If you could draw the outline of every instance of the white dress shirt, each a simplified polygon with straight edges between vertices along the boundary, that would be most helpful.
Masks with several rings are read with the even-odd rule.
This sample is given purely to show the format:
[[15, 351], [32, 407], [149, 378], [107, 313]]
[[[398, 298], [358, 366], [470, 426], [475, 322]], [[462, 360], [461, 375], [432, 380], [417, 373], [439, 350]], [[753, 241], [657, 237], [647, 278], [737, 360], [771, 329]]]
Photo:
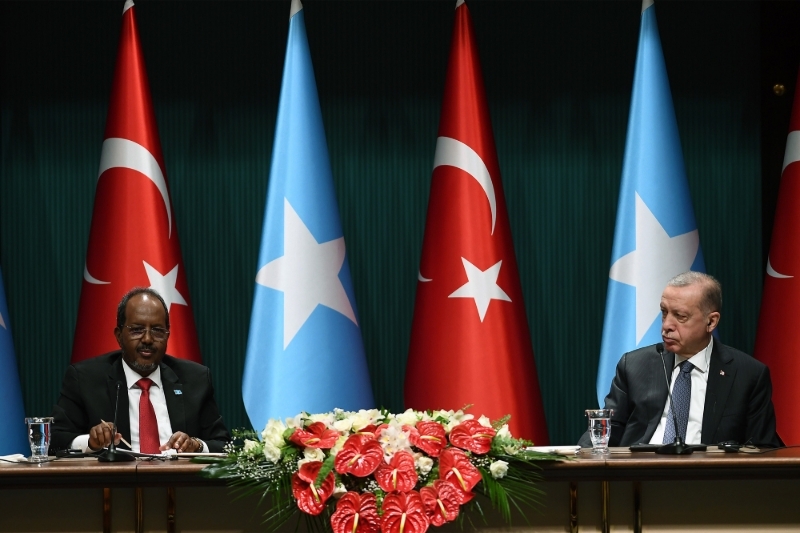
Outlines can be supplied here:
[[[159, 444], [163, 445], [168, 442], [173, 434], [159, 367], [147, 377], [153, 382], [149, 390], [149, 397], [155, 412], [159, 433]], [[128, 399], [129, 407], [128, 414], [130, 422], [131, 435], [129, 440], [134, 452], [140, 452], [139, 417], [139, 404], [142, 391], [136, 383], [143, 377], [132, 369], [123, 359], [123, 369], [125, 374], [128, 393]], [[81, 449], [85, 454], [92, 451], [89, 447], [89, 434], [84, 434], [75, 438], [71, 445], [71, 449]], [[208, 450], [207, 445], [201, 439], [202, 447], [200, 451]]]
[[[711, 353], [713, 348], [713, 336], [707, 347], [688, 359], [694, 367], [691, 373], [691, 395], [688, 424], [684, 440], [685, 444], [702, 444], [702, 429], [705, 400], [708, 380]], [[663, 441], [671, 399], [668, 395], [661, 419], [651, 440], [650, 444], [661, 444]], [[670, 395], [674, 385], [675, 381], [680, 371], [679, 365], [688, 358], [675, 354], [675, 358], [670, 387]]]

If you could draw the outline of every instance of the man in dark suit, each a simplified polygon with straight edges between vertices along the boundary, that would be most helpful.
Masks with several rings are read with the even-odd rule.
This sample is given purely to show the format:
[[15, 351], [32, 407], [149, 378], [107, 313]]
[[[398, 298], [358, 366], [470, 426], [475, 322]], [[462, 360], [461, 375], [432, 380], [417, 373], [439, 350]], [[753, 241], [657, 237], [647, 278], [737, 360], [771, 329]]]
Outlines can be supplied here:
[[[605, 397], [605, 408], [613, 409], [609, 446], [627, 446], [640, 443], [671, 443], [675, 432], [668, 394], [668, 382], [673, 390], [683, 362], [688, 361], [687, 371], [691, 385], [688, 420], [679, 423], [678, 434], [689, 444], [701, 443], [712, 444], [728, 441], [767, 447], [779, 446], [774, 409], [771, 399], [772, 389], [769, 369], [759, 361], [714, 339], [712, 333], [719, 323], [722, 300], [720, 283], [710, 275], [687, 271], [670, 280], [661, 297], [663, 344], [646, 347], [624, 354], [618, 364], [609, 394]], [[591, 441], [588, 432], [578, 441], [581, 446], [590, 447]]]
[[[146, 451], [151, 453], [171, 449], [181, 452], [220, 452], [230, 438], [216, 404], [209, 370], [202, 365], [166, 355], [169, 332], [169, 317], [166, 305], [158, 292], [148, 288], [136, 288], [127, 293], [120, 303], [114, 332], [121, 350], [70, 365], [64, 379], [59, 399], [54, 409], [54, 421], [51, 447], [55, 450], [77, 448], [87, 451], [100, 449], [127, 438], [135, 451]], [[112, 431], [117, 396], [119, 400], [117, 432]], [[143, 419], [139, 416], [153, 416]]]

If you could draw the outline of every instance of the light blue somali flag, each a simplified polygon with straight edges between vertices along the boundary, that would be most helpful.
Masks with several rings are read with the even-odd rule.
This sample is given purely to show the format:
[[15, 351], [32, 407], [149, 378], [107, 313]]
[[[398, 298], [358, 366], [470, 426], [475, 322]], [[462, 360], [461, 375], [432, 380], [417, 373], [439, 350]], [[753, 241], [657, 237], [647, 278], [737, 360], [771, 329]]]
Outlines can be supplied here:
[[598, 403], [602, 406], [615, 374], [616, 365], [623, 353], [661, 341], [660, 297], [668, 281], [676, 275], [689, 270], [705, 272], [705, 268], [686, 175], [675, 114], [657, 26], [655, 7], [652, 0], [644, 0], [641, 20], [640, 37], [635, 70], [611, 263], [597, 383]]
[[273, 151], [242, 388], [244, 404], [253, 428], [260, 432], [270, 418], [284, 419], [302, 412], [325, 412], [338, 408], [353, 410], [374, 408], [374, 403], [345, 247], [304, 21], [304, 14], [300, 0], [293, 0]]
[[20, 382], [10, 326], [9, 316], [2, 275], [0, 271], [0, 365], [3, 369], [0, 373], [0, 455], [21, 454], [30, 456], [30, 449], [26, 433], [25, 416]]

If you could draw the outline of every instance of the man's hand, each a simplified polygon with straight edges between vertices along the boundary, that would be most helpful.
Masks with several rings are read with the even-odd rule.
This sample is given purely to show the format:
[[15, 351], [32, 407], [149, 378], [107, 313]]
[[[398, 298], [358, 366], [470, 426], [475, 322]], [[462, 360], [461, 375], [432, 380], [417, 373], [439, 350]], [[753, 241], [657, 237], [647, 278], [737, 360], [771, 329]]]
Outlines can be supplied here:
[[197, 440], [193, 439], [185, 433], [181, 432], [177, 432], [172, 435], [167, 443], [161, 446], [160, 450], [165, 451], [171, 449], [173, 449], [180, 453], [188, 453], [199, 452], [201, 445]]
[[113, 439], [115, 445], [119, 444], [122, 437], [122, 435], [113, 431], [113, 424], [101, 423], [91, 428], [89, 432], [89, 438], [88, 445], [91, 450], [97, 451], [110, 445]]

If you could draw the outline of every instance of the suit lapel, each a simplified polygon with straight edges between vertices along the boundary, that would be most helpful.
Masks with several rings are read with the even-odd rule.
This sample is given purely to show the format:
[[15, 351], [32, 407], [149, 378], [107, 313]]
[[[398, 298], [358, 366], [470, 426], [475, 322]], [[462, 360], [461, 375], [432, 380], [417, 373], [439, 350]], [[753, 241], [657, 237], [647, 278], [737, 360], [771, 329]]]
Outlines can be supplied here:
[[[131, 438], [128, 390], [125, 373], [122, 364], [122, 359], [120, 356], [115, 362], [111, 364], [107, 377], [107, 387], [109, 402], [111, 413], [107, 422], [113, 423], [115, 413], [114, 412], [115, 405], [117, 405], [117, 409], [116, 415], [118, 432], [129, 442]], [[117, 383], [120, 383], [119, 395], [117, 404]]]
[[654, 359], [654, 363], [650, 368], [649, 382], [654, 392], [654, 400], [648, 404], [648, 409], [647, 418], [649, 421], [647, 429], [641, 442], [649, 442], [656, 430], [663, 414], [665, 406], [667, 403], [669, 390], [668, 380], [674, 366], [675, 354], [665, 351], [663, 357], [663, 362], [660, 356], [656, 355]]
[[182, 384], [174, 371], [162, 362], [160, 366], [161, 370], [161, 375], [165, 398], [169, 415], [171, 428], [173, 433], [178, 431], [187, 432], [186, 423], [184, 402], [183, 397]]
[[732, 363], [732, 357], [723, 350], [721, 343], [715, 340], [712, 350], [704, 409], [702, 429], [702, 441], [707, 444], [716, 444], [715, 434], [720, 423], [729, 394], [736, 375], [736, 369]]

